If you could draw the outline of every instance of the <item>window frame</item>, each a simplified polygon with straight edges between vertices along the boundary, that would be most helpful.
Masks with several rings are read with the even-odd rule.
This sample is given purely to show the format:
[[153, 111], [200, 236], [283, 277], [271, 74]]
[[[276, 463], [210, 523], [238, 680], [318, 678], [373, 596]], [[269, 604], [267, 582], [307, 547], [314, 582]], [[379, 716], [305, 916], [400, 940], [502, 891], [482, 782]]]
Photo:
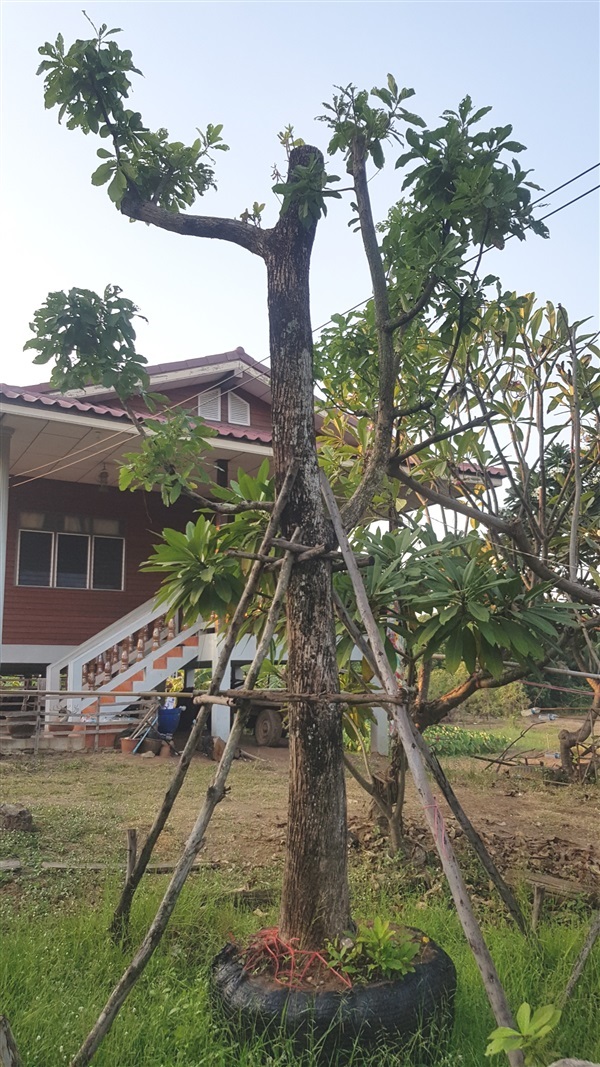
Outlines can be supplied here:
[[[15, 586], [21, 589], [37, 589], [68, 590], [72, 592], [93, 592], [116, 593], [125, 591], [125, 558], [126, 544], [125, 537], [117, 535], [94, 534], [69, 532], [53, 530], [34, 529], [18, 526], [15, 581]], [[20, 582], [21, 547], [21, 535], [24, 533], [40, 535], [51, 538], [50, 566], [49, 583], [42, 585]], [[87, 557], [86, 584], [82, 586], [57, 585], [58, 553], [59, 537], [84, 537], [87, 541]], [[93, 576], [95, 545], [96, 538], [121, 542], [121, 562], [120, 586], [113, 588], [98, 588], [93, 585]]]
[[[220, 423], [222, 420], [222, 391], [220, 386], [215, 386], [215, 387], [204, 389], [199, 395], [197, 409], [198, 416], [207, 422], [211, 422]], [[204, 397], [208, 398], [212, 393], [217, 402], [218, 413], [217, 417], [210, 417], [201, 411], [202, 404], [202, 398]]]
[[[227, 412], [228, 416], [228, 424], [236, 426], [251, 426], [251, 409], [249, 401], [234, 390], [228, 392], [228, 408]], [[232, 402], [233, 400], [237, 401], [246, 406], [245, 407], [247, 417], [245, 421], [236, 420], [232, 418]]]

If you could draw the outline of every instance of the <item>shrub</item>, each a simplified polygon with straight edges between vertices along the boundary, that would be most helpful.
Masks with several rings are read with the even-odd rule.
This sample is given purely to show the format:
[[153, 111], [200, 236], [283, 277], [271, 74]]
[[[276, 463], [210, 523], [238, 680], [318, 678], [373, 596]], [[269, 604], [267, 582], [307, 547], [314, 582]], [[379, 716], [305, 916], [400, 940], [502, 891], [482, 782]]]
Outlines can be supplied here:
[[439, 724], [426, 728], [423, 735], [433, 752], [439, 756], [461, 756], [482, 754], [498, 752], [508, 745], [510, 739], [504, 736], [486, 731], [470, 730], [452, 725]]

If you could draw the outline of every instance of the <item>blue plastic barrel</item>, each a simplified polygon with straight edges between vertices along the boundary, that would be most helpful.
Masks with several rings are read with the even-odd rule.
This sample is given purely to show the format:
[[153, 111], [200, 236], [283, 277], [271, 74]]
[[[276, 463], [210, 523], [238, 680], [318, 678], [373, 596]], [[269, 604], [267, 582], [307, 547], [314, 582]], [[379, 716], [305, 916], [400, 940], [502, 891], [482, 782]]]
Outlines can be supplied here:
[[175, 733], [179, 724], [181, 709], [177, 707], [169, 707], [165, 705], [160, 705], [158, 711], [158, 732], [162, 734], [171, 735]]

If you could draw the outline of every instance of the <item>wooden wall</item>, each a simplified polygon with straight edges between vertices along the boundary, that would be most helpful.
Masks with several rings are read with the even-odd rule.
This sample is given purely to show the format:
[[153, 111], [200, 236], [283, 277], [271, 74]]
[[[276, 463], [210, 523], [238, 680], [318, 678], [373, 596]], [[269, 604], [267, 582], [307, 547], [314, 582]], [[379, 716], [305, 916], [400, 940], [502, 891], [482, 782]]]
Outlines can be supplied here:
[[[164, 508], [158, 493], [122, 492], [111, 486], [103, 493], [94, 485], [41, 479], [21, 486], [10, 484], [3, 644], [77, 645], [129, 612], [153, 595], [159, 583], [157, 574], [139, 572], [139, 566], [150, 556], [164, 526], [183, 529], [186, 522], [195, 517], [193, 503], [182, 499], [170, 508]], [[123, 591], [20, 587], [16, 585], [19, 515], [21, 511], [36, 511], [120, 519], [123, 525], [125, 544], [125, 579]]]

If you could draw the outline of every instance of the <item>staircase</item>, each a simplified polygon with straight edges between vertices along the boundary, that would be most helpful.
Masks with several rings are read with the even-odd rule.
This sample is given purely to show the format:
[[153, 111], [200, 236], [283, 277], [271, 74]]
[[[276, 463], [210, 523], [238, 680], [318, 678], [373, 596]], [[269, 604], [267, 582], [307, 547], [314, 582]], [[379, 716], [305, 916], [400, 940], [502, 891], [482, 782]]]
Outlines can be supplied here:
[[62, 689], [73, 695], [63, 698], [51, 695], [46, 700], [46, 722], [55, 719], [59, 709], [68, 711], [70, 719], [93, 716], [105, 721], [113, 719], [137, 701], [118, 697], [118, 693], [144, 693], [160, 687], [169, 677], [195, 659], [211, 659], [214, 635], [202, 618], [187, 628], [181, 625], [179, 613], [168, 617], [157, 609], [153, 599], [148, 601], [80, 645], [69, 654], [49, 665], [46, 675], [46, 689], [52, 694]]

